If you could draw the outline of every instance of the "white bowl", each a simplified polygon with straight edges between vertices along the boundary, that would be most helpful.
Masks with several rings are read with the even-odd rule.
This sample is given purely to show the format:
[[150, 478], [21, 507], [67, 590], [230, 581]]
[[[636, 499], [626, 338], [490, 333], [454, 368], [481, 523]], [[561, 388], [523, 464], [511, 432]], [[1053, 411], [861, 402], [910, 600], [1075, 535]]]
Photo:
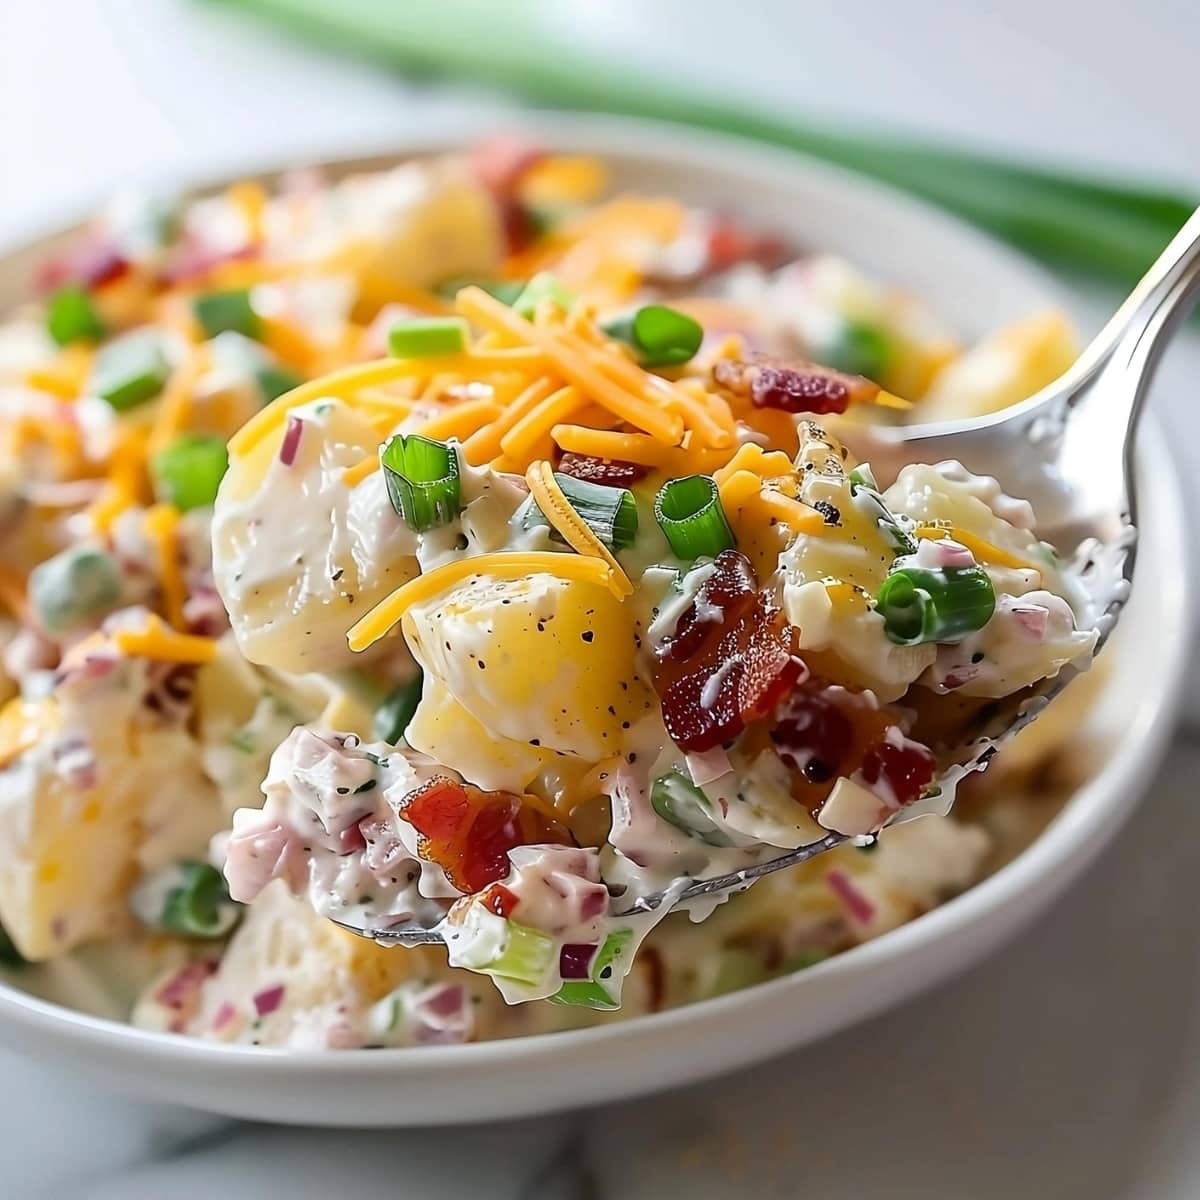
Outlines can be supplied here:
[[[893, 932], [801, 973], [693, 1006], [587, 1030], [460, 1046], [349, 1052], [301, 1052], [209, 1043], [145, 1031], [72, 1011], [0, 984], [0, 1038], [5, 1044], [122, 1091], [239, 1117], [319, 1125], [396, 1126], [501, 1119], [597, 1103], [674, 1086], [769, 1057], [865, 1018], [949, 976], [989, 953], [1055, 900], [1127, 818], [1165, 747], [1184, 673], [1186, 602], [1181, 507], [1176, 477], [1153, 427], [1144, 438], [1139, 503], [1143, 526], [1136, 587], [1111, 654], [1116, 666], [1094, 721], [1106, 732], [1107, 758], [1028, 851], [967, 893]], [[547, 145], [604, 155], [621, 183], [736, 209], [811, 246], [832, 250], [920, 293], [970, 335], [1061, 300], [1039, 271], [1007, 249], [928, 208], [857, 177], [787, 154], [642, 123], [574, 118], [533, 123]], [[17, 298], [45, 241], [0, 258], [0, 306]], [[472, 136], [461, 131], [413, 149], [442, 149]]]

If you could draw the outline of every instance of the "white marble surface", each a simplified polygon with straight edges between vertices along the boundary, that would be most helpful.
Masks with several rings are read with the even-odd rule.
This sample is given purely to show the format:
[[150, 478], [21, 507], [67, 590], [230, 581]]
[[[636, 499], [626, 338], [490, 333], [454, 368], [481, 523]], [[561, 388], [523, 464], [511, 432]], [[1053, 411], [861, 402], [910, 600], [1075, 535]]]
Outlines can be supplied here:
[[[1190, 852], [1200, 835], [1196, 788], [1200, 746], [1182, 741], [1173, 753], [1136, 827], [1043, 924], [973, 973], [894, 1013], [753, 1074], [597, 1113], [458, 1132], [348, 1134], [242, 1125], [96, 1094], [65, 1076], [0, 1053], [0, 1197], [103, 1200], [396, 1196], [402, 1200], [652, 1198], [667, 1196], [896, 1200], [1183, 1200], [1200, 1194], [1200, 885]], [[883, 0], [802, 4], [699, 0], [579, 0], [556, 10], [586, 38], [631, 47], [644, 63], [700, 61], [715, 87], [737, 89], [765, 101], [1200, 183], [1200, 132], [1180, 83], [1194, 75], [1200, 13], [1188, 0], [1145, 0], [1134, 10], [1107, 0], [1010, 0], [1002, 6], [913, 0], [902, 9]], [[0, 110], [6, 113], [0, 195], [0, 241], [136, 177], [257, 156], [279, 157], [418, 127], [430, 112], [493, 101], [454, 90], [431, 95], [243, 29], [228, 14], [164, 0], [8, 0], [0, 5]], [[1168, 357], [1158, 399], [1190, 479], [1200, 467], [1200, 424], [1195, 415], [1200, 343], [1194, 333]], [[1112, 297], [1094, 291], [1078, 297], [1083, 323], [1097, 324]]]

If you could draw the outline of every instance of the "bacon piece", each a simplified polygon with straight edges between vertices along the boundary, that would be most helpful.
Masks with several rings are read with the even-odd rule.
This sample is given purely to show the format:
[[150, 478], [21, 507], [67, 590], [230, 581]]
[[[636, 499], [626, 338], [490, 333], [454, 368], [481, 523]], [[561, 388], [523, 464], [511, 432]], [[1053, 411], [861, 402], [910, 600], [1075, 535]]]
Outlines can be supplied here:
[[78, 242], [60, 254], [46, 261], [39, 270], [35, 284], [40, 292], [49, 292], [68, 284], [73, 284], [88, 290], [98, 288], [123, 276], [130, 268], [130, 262], [108, 241], [93, 237]]
[[777, 268], [794, 256], [794, 251], [783, 238], [775, 234], [747, 229], [728, 216], [719, 215], [714, 219], [708, 234], [707, 255], [703, 275], [716, 274], [743, 263], [751, 263], [769, 270]]
[[401, 803], [398, 814], [419, 832], [421, 857], [441, 867], [452, 884], [465, 894], [474, 894], [507, 876], [510, 869], [508, 851], [519, 845], [546, 844], [575, 845], [567, 827], [545, 815], [529, 799], [503, 791], [488, 792], [438, 776], [410, 794]]
[[648, 468], [639, 464], [568, 452], [563, 455], [557, 468], [559, 472], [580, 480], [603, 486], [626, 488], [644, 477], [648, 472]]
[[879, 394], [879, 386], [864, 377], [845, 373], [805, 360], [783, 360], [764, 355], [756, 355], [749, 359], [721, 359], [712, 367], [712, 378], [717, 387], [739, 398], [748, 399], [755, 407], [775, 409], [791, 413], [823, 414], [844, 412], [849, 405], [870, 402]]
[[716, 558], [715, 570], [680, 619], [673, 634], [660, 648], [654, 672], [655, 687], [661, 700], [664, 724], [675, 745], [688, 752], [704, 752], [732, 741], [751, 723], [769, 715], [784, 697], [804, 678], [808, 671], [795, 652], [795, 631], [757, 589], [753, 569], [744, 555], [728, 549]]

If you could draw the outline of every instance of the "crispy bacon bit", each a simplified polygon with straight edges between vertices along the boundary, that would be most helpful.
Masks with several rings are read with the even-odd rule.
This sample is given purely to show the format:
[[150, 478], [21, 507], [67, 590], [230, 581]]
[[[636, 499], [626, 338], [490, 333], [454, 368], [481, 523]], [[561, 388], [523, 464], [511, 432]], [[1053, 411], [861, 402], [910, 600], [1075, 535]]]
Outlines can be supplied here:
[[795, 689], [774, 714], [769, 736], [781, 760], [795, 771], [791, 784], [794, 797], [816, 817], [838, 777], [853, 777], [876, 793], [887, 807], [902, 807], [918, 798], [937, 770], [935, 756], [924, 746], [896, 733], [904, 728], [901, 712], [880, 706], [869, 692], [856, 692], [814, 676]]
[[536, 238], [539, 229], [536, 218], [520, 200], [516, 192], [522, 176], [545, 156], [545, 152], [533, 144], [514, 134], [498, 134], [480, 141], [472, 150], [470, 160], [471, 168], [478, 182], [492, 194], [498, 209], [508, 251], [516, 254]]
[[935, 757], [928, 748], [910, 739], [904, 738], [898, 741], [886, 740], [880, 741], [871, 746], [864, 757], [860, 770], [861, 780], [886, 801], [893, 800], [901, 808], [916, 800], [933, 780], [937, 765]]
[[508, 792], [488, 792], [438, 776], [405, 798], [398, 813], [420, 833], [420, 856], [442, 868], [453, 885], [466, 894], [477, 893], [507, 876], [510, 866], [507, 853], [516, 846], [536, 844], [574, 845], [573, 838], [565, 826], [543, 814], [530, 800]]
[[661, 701], [664, 723], [675, 744], [687, 752], [704, 752], [734, 740], [749, 724], [768, 715], [808, 672], [795, 652], [795, 631], [759, 591], [749, 560], [736, 550], [725, 550], [716, 560], [714, 574], [707, 580], [659, 652], [655, 670], [655, 686]]
[[470, 153], [470, 166], [473, 174], [481, 185], [498, 197], [512, 196], [522, 176], [545, 156], [545, 151], [526, 139], [511, 133], [499, 133], [483, 139], [476, 144]]
[[737, 397], [750, 400], [755, 407], [781, 410], [786, 412], [819, 414], [844, 412], [850, 404], [866, 403], [874, 400], [880, 390], [877, 384], [861, 376], [848, 374], [804, 360], [780, 360], [762, 354], [747, 360], [729, 359], [717, 361], [711, 370], [714, 383]]
[[503, 918], [508, 918], [516, 907], [519, 899], [513, 892], [502, 884], [497, 883], [490, 886], [482, 896], [481, 901], [485, 908]]
[[777, 268], [794, 256], [793, 248], [779, 235], [750, 230], [740, 225], [730, 216], [717, 216], [708, 233], [707, 257], [703, 274], [716, 274], [743, 263], [753, 263], [769, 270]]
[[563, 455], [557, 469], [562, 473], [584, 481], [603, 486], [626, 488], [644, 477], [648, 472], [648, 468], [638, 464], [569, 452]]
[[193, 240], [181, 244], [171, 252], [171, 256], [160, 273], [163, 282], [170, 285], [198, 282], [225, 264], [255, 259], [259, 254], [259, 248], [253, 244], [246, 244], [232, 249], [224, 248], [218, 249]]
[[87, 289], [98, 288], [125, 275], [130, 268], [130, 263], [107, 241], [92, 238], [78, 243], [59, 255], [46, 261], [39, 271], [36, 284], [40, 291], [48, 292], [68, 284], [74, 284]]

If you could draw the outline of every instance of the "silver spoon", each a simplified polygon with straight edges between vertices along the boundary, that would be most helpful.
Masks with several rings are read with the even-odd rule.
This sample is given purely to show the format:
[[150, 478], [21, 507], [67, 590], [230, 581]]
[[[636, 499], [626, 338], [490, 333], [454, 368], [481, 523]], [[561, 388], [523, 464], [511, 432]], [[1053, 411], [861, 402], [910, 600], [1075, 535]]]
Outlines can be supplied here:
[[[901, 427], [838, 430], [859, 456], [888, 477], [906, 463], [957, 460], [974, 474], [994, 476], [1006, 493], [1029, 500], [1038, 518], [1038, 536], [1054, 545], [1084, 589], [1087, 625], [1098, 633], [1097, 654], [1107, 641], [1128, 598], [1136, 554], [1134, 434], [1161, 352], [1192, 306], [1200, 289], [1200, 209], [1196, 210], [1095, 339], [1060, 378], [1022, 403], [981, 419]], [[1035, 719], [1079, 671], [1068, 666], [1056, 677], [991, 705], [970, 740], [944, 756], [943, 782], [983, 769], [1002, 745]], [[832, 832], [816, 842], [734, 872], [643, 896], [619, 917], [742, 888], [761, 876], [803, 863], [851, 839]], [[388, 945], [416, 945], [443, 941], [440, 930], [409, 926], [372, 932], [338, 921], [343, 928]]]

